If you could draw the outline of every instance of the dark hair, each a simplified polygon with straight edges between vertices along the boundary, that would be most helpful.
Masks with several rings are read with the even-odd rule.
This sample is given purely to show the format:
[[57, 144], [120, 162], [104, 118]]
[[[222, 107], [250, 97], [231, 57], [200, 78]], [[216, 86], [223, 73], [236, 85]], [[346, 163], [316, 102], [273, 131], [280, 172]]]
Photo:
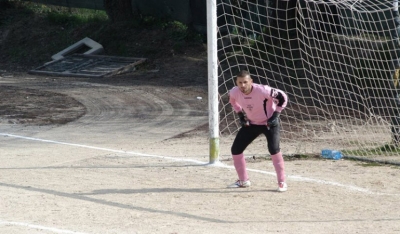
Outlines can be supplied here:
[[250, 72], [249, 72], [246, 70], [242, 70], [238, 73], [237, 77], [242, 77], [249, 76], [250, 78]]

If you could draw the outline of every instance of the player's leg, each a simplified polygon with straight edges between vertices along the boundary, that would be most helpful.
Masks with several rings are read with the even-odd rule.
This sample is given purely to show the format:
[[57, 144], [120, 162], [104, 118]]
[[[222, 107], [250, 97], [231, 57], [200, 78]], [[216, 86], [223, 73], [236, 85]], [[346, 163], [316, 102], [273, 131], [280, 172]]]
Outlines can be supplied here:
[[278, 124], [277, 126], [269, 128], [265, 133], [267, 139], [268, 145], [268, 149], [271, 155], [271, 159], [276, 172], [278, 185], [278, 191], [282, 192], [287, 190], [287, 186], [285, 176], [285, 168], [283, 156], [281, 151], [280, 150], [280, 127]]
[[246, 168], [246, 163], [245, 158], [243, 152], [252, 141], [261, 133], [259, 128], [254, 125], [250, 125], [252, 126], [242, 127], [236, 136], [231, 148], [231, 152], [235, 169], [237, 173], [239, 179], [233, 184], [228, 187], [249, 187], [250, 183], [248, 175]]

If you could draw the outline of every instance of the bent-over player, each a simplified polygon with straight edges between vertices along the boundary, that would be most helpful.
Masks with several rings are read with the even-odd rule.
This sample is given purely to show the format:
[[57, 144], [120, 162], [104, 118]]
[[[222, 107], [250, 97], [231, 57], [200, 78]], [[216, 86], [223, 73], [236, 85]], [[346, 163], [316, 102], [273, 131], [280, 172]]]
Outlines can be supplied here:
[[246, 168], [245, 158], [243, 153], [249, 144], [261, 134], [264, 134], [267, 140], [269, 152], [276, 172], [279, 192], [283, 192], [287, 190], [287, 185], [285, 181], [284, 164], [282, 153], [280, 150], [280, 128], [279, 117], [282, 110], [286, 107], [288, 100], [287, 95], [281, 90], [273, 88], [267, 85], [263, 85], [254, 83], [248, 71], [243, 70], [236, 76], [236, 86], [230, 90], [229, 94], [230, 98], [230, 103], [235, 111], [238, 115], [242, 126], [238, 132], [231, 147], [231, 151], [234, 164], [239, 179], [234, 183], [228, 187], [234, 188], [247, 187], [251, 185]]

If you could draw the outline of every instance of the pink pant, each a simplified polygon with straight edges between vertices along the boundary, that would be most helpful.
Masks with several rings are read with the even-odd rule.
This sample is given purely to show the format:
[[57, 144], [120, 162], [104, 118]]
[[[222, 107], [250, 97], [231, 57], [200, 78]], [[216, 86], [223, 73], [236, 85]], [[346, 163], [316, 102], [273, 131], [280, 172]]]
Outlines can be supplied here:
[[[239, 180], [244, 181], [248, 180], [248, 174], [246, 168], [246, 163], [245, 158], [243, 153], [236, 155], [232, 155], [233, 160], [234, 162], [234, 166], [238, 175], [239, 179]], [[271, 156], [272, 161], [276, 172], [278, 184], [280, 182], [285, 182], [284, 163], [283, 157], [281, 152], [278, 153]]]

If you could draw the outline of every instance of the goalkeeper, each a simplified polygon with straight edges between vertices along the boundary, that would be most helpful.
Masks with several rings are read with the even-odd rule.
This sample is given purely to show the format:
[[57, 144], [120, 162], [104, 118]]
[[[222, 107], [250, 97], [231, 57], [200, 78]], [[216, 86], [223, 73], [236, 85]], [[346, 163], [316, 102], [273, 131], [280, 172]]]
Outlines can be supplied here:
[[247, 187], [251, 185], [246, 169], [246, 164], [243, 152], [249, 144], [261, 134], [264, 134], [267, 140], [269, 152], [277, 175], [278, 191], [283, 192], [287, 190], [287, 185], [285, 181], [284, 164], [282, 153], [280, 150], [280, 129], [279, 116], [282, 110], [286, 107], [288, 100], [287, 96], [283, 91], [264, 85], [254, 83], [248, 71], [241, 71], [236, 78], [236, 86], [230, 90], [229, 94], [230, 98], [230, 102], [234, 110], [238, 114], [242, 126], [238, 132], [231, 147], [231, 151], [235, 169], [239, 178], [236, 182], [228, 187], [234, 188]]

